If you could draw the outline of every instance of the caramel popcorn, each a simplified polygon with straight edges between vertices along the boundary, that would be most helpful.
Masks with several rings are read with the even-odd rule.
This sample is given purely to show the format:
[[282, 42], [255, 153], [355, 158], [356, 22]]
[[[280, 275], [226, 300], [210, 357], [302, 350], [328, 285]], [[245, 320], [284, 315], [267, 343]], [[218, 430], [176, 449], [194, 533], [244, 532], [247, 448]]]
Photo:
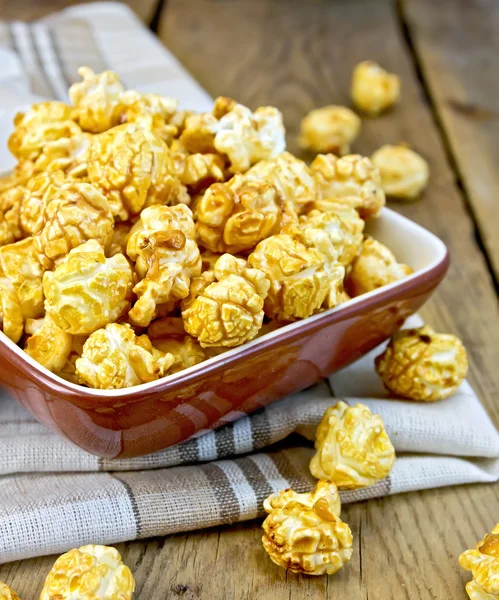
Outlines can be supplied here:
[[68, 255], [54, 271], [46, 271], [43, 280], [43, 289], [46, 297], [45, 306], [47, 313], [58, 327], [73, 335], [89, 334], [111, 322], [116, 321], [129, 305], [130, 294], [133, 283], [132, 269], [124, 256], [120, 254], [106, 259], [102, 246], [95, 240], [90, 240], [70, 251]]
[[157, 349], [155, 357], [152, 351], [152, 345], [146, 336], [137, 337], [129, 324], [109, 323], [104, 329], [99, 329], [90, 335], [84, 345], [81, 357], [76, 360], [76, 372], [81, 382], [93, 388], [102, 389], [120, 389], [156, 380], [166, 373], [175, 362], [175, 357], [170, 354], [164, 354]]
[[314, 245], [289, 233], [282, 233], [270, 237], [260, 242], [247, 260], [251, 266], [264, 272], [270, 281], [270, 287], [265, 302], [265, 314], [280, 321], [291, 321], [309, 316], [322, 305], [329, 291], [330, 282], [326, 267], [326, 257], [316, 249]]
[[38, 318], [43, 316], [44, 300], [42, 281], [43, 274], [50, 266], [50, 262], [38, 252], [35, 242], [35, 238], [29, 237], [17, 242], [0, 247], [0, 266], [4, 274], [11, 282], [17, 293], [23, 318]]
[[372, 485], [378, 480], [385, 478], [390, 472], [395, 460], [395, 450], [385, 430], [382, 418], [378, 415], [373, 415], [367, 406], [360, 404], [351, 407], [341, 401], [326, 410], [317, 428], [315, 446], [316, 452], [310, 464], [311, 474], [318, 479], [325, 479], [332, 482], [340, 489], [355, 489]]
[[113, 256], [117, 254], [121, 254], [126, 255], [126, 251], [128, 239], [132, 226], [132, 224], [128, 222], [119, 222], [114, 224], [113, 234], [110, 247], [108, 252], [108, 256]]
[[175, 373], [187, 368], [203, 362], [207, 357], [205, 352], [201, 347], [197, 340], [185, 332], [183, 322], [181, 318], [167, 318], [158, 320], [151, 324], [148, 330], [148, 335], [153, 346], [160, 351], [166, 354], [172, 354], [175, 358], [175, 362], [168, 373]]
[[113, 236], [113, 219], [110, 206], [105, 196], [94, 186], [88, 183], [70, 181], [59, 186], [53, 186], [49, 187], [43, 197], [44, 209], [44, 215], [39, 220], [44, 223], [40, 233], [36, 236], [37, 248], [53, 261], [57, 261], [63, 258], [73, 249], [90, 240], [98, 241], [106, 252], [110, 248]]
[[406, 277], [413, 273], [412, 268], [402, 263], [398, 263], [392, 252], [385, 246], [372, 238], [367, 238], [364, 242], [359, 254], [352, 264], [351, 269], [345, 281], [345, 285], [348, 293], [353, 297], [372, 291]]
[[76, 362], [81, 356], [83, 352], [83, 348], [84, 344], [88, 338], [88, 336], [71, 336], [72, 340], [70, 352], [62, 368], [56, 371], [55, 374], [69, 382], [76, 384], [80, 384], [80, 380], [76, 370]]
[[16, 186], [0, 195], [0, 246], [14, 243], [22, 239], [23, 235], [20, 218], [21, 214], [21, 204], [24, 192], [23, 186]]
[[313, 174], [305, 163], [288, 152], [284, 152], [274, 159], [262, 161], [258, 163], [245, 174], [246, 179], [256, 179], [265, 182], [274, 186], [282, 198], [284, 203], [289, 204], [297, 213], [301, 213], [306, 205], [316, 200], [318, 191], [316, 182]]
[[24, 324], [24, 320], [19, 298], [17, 292], [12, 283], [7, 277], [0, 277], [0, 323], [2, 331], [15, 343], [19, 341], [23, 333]]
[[392, 197], [411, 200], [419, 197], [427, 185], [429, 177], [429, 167], [427, 162], [418, 154], [409, 148], [403, 145], [394, 146], [386, 145], [376, 151], [371, 157], [372, 164], [379, 169], [381, 176], [382, 187], [386, 195]]
[[138, 214], [143, 208], [155, 204], [171, 204], [184, 203], [188, 204], [190, 200], [185, 187], [180, 182], [175, 173], [173, 158], [166, 144], [150, 131], [135, 124], [123, 124], [93, 138], [89, 153], [88, 173], [90, 181], [101, 188], [108, 199], [114, 216], [121, 220], [126, 220], [130, 217]]
[[26, 113], [19, 113], [14, 120], [15, 129], [8, 141], [8, 147], [11, 153], [19, 160], [34, 161], [41, 155], [45, 146], [62, 139], [66, 139], [81, 135], [80, 127], [71, 119], [71, 107], [61, 102], [50, 101], [36, 104]]
[[141, 280], [134, 288], [134, 293], [139, 297], [129, 315], [136, 325], [147, 326], [155, 316], [158, 305], [166, 304], [186, 297], [189, 292], [190, 279], [201, 273], [201, 258], [195, 239], [195, 227], [190, 209], [183, 204], [171, 207], [161, 206], [152, 206], [142, 211], [140, 220], [131, 230], [127, 246], [127, 254], [136, 264], [136, 271]]
[[217, 152], [228, 157], [231, 173], [245, 172], [256, 162], [275, 157], [285, 150], [285, 134], [280, 111], [272, 107], [260, 107], [253, 113], [250, 109], [228, 98], [218, 98], [215, 102], [213, 114], [208, 113], [191, 115], [186, 120], [184, 129], [179, 140], [190, 153], [204, 153]]
[[385, 195], [381, 185], [381, 177], [378, 169], [374, 167], [369, 158], [358, 155], [349, 155], [339, 158], [332, 154], [320, 154], [313, 161], [310, 168], [317, 182], [318, 194], [322, 199], [344, 204], [357, 210], [363, 219], [377, 216], [385, 204]]
[[70, 354], [72, 347], [72, 340], [73, 336], [58, 327], [54, 322], [50, 316], [45, 316], [42, 320], [41, 326], [37, 326], [36, 331], [28, 339], [25, 348], [25, 352], [50, 371], [55, 372], [59, 371], [63, 369]]
[[403, 330], [395, 334], [384, 352], [376, 358], [375, 364], [377, 372], [387, 389], [397, 396], [412, 400], [431, 402], [444, 399], [455, 394], [467, 374], [468, 362], [466, 350], [460, 340], [455, 335], [435, 333], [429, 325], [417, 329]]
[[349, 526], [340, 519], [340, 503], [336, 485], [321, 480], [312, 494], [297, 494], [291, 490], [272, 495], [264, 503], [264, 508], [269, 515], [263, 523], [264, 534], [262, 541], [265, 549], [274, 563], [296, 573], [311, 575], [335, 574], [347, 562], [351, 559], [353, 539]]
[[45, 196], [50, 187], [52, 196], [55, 196], [55, 188], [59, 188], [65, 183], [66, 179], [64, 172], [60, 170], [53, 171], [44, 171], [36, 174], [27, 182], [23, 190], [20, 208], [20, 224], [23, 230], [26, 234], [31, 236], [39, 234], [43, 229], [46, 222], [46, 205]]
[[365, 61], [358, 64], [353, 71], [351, 90], [352, 99], [357, 108], [373, 116], [375, 116], [394, 105], [399, 101], [400, 95], [400, 78], [393, 74], [389, 73], [383, 69], [376, 63], [372, 61]]
[[82, 77], [83, 81], [72, 85], [69, 90], [69, 97], [74, 107], [73, 112], [73, 117], [83, 130], [93, 133], [101, 133], [120, 123], [121, 117], [120, 97], [124, 90], [116, 73], [108, 70], [98, 74], [88, 67], [79, 67], [78, 74]]
[[473, 580], [467, 583], [466, 588], [470, 600], [496, 600], [499, 596], [499, 524], [497, 524], [492, 531], [477, 543], [475, 550], [466, 550], [459, 558], [460, 565], [465, 569], [471, 571]]
[[175, 114], [177, 109], [178, 103], [176, 99], [154, 94], [141, 94], [135, 91], [127, 91], [120, 95], [119, 101], [123, 108], [123, 113], [122, 121], [140, 124], [154, 133], [165, 142], [169, 144], [178, 131], [176, 126], [169, 122]]
[[115, 548], [99, 545], [88, 545], [73, 549], [59, 557], [52, 568], [46, 579], [39, 600], [131, 600], [135, 589], [135, 583], [131, 570], [121, 561], [121, 556]]
[[274, 186], [260, 181], [247, 180], [241, 175], [237, 175], [226, 184], [213, 184], [205, 193], [196, 207], [197, 225], [197, 230], [200, 242], [205, 248], [214, 252], [229, 252], [233, 254], [254, 248], [258, 242], [267, 237], [280, 225], [282, 211], [280, 199]]
[[0, 600], [20, 600], [17, 594], [8, 586], [4, 583], [0, 581]]
[[315, 209], [306, 214], [301, 216], [299, 223], [301, 229], [314, 228], [319, 229], [327, 233], [338, 254], [338, 261], [344, 266], [348, 266], [359, 252], [362, 247], [364, 222], [359, 217], [356, 211], [347, 207], [336, 204], [337, 210], [332, 209], [328, 212], [323, 212], [319, 210]]
[[177, 152], [172, 155], [175, 173], [182, 184], [187, 186], [192, 191], [204, 189], [213, 183], [225, 180], [224, 169], [224, 163], [221, 157], [215, 154], [187, 154], [183, 152]]
[[245, 260], [236, 258], [225, 253], [216, 263], [214, 271], [215, 281], [202, 290], [189, 306], [183, 309], [182, 315], [186, 332], [198, 339], [201, 347], [234, 347], [252, 339], [256, 336], [262, 325], [264, 313], [263, 306], [269, 286], [269, 280], [261, 270], [254, 268], [249, 268]]
[[316, 153], [332, 153], [340, 155], [348, 154], [352, 143], [359, 134], [361, 122], [358, 116], [352, 111], [345, 107], [332, 105], [310, 111], [302, 121], [300, 141], [301, 146]]

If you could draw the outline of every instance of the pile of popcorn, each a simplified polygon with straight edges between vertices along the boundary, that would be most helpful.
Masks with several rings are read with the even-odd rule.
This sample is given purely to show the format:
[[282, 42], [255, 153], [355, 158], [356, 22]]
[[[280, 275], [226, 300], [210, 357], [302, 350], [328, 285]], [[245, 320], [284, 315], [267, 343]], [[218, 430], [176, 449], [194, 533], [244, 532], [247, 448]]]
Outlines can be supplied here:
[[[251, 340], [268, 329], [307, 317], [411, 274], [411, 267], [399, 263], [387, 247], [363, 234], [366, 219], [377, 217], [385, 203], [384, 163], [405, 173], [413, 163], [380, 150], [372, 159], [353, 154], [339, 157], [333, 152], [345, 153], [360, 124], [344, 108], [333, 128], [336, 141], [328, 146], [320, 143], [321, 115], [310, 114], [302, 135], [321, 151], [309, 165], [286, 151], [282, 114], [274, 107], [248, 108], [229, 98], [216, 98], [211, 114], [179, 111], [176, 99], [124, 90], [116, 74], [108, 71], [98, 74], [83, 66], [79, 71], [83, 80], [69, 89], [72, 106], [53, 101], [38, 103], [27, 112], [16, 116], [8, 147], [18, 162], [12, 174], [0, 180], [0, 322], [4, 333], [47, 369], [69, 381], [100, 389], [122, 388], [156, 380]], [[414, 173], [407, 174], [414, 191]]]

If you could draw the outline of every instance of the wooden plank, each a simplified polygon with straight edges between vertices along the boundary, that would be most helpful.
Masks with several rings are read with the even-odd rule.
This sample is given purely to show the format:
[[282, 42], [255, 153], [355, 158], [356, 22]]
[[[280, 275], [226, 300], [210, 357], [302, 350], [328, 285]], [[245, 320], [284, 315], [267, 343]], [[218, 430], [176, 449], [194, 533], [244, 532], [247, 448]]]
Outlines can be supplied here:
[[[0, 19], [5, 20], [20, 20], [29, 21], [41, 18], [52, 13], [63, 9], [69, 6], [91, 2], [95, 0], [79, 0], [76, 2], [73, 0], [17, 0], [14, 2], [11, 0], [0, 0]], [[149, 24], [155, 12], [159, 0], [121, 0], [136, 12], [140, 19]]]
[[404, 0], [401, 4], [402, 13], [407, 22], [423, 77], [428, 88], [437, 115], [443, 126], [451, 154], [456, 163], [462, 183], [477, 221], [478, 229], [497, 281], [499, 281], [499, 238], [497, 231], [499, 220], [499, 202], [497, 196], [499, 189], [499, 82], [498, 78], [499, 34], [499, 3], [494, 0]]

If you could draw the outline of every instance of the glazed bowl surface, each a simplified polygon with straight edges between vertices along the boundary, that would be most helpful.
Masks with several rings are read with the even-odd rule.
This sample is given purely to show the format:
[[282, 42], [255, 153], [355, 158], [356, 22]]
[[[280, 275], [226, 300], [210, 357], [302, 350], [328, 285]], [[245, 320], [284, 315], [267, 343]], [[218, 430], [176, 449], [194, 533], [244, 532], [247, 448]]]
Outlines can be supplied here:
[[311, 385], [354, 361], [389, 337], [426, 301], [445, 274], [449, 260], [445, 245], [431, 233], [385, 207], [380, 217], [368, 224], [367, 231], [393, 251], [399, 261], [409, 264], [416, 271], [410, 277], [356, 298], [335, 308], [283, 327], [202, 363], [161, 380], [122, 390], [95, 390], [76, 385], [59, 378], [34, 361], [20, 348], [0, 332], [0, 384], [41, 422], [89, 452], [107, 458], [139, 456], [160, 450], [228, 422]]

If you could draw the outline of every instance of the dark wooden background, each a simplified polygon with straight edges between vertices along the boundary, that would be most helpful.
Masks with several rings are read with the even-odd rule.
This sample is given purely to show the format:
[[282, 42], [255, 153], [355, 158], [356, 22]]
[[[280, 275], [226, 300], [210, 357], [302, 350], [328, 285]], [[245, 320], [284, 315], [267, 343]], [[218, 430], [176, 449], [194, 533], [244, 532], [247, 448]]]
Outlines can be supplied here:
[[[499, 6], [498, 0], [176, 0], [137, 0], [127, 2], [212, 95], [229, 95], [252, 107], [270, 103], [284, 111], [290, 151], [295, 151], [299, 121], [309, 109], [332, 103], [349, 104], [349, 82], [352, 69], [359, 60], [374, 59], [402, 78], [403, 98], [396, 110], [376, 120], [364, 120], [355, 151], [368, 154], [384, 143], [407, 142], [429, 160], [432, 181], [422, 201], [411, 204], [395, 204], [393, 208], [439, 235], [451, 250], [452, 266], [444, 283], [421, 313], [438, 330], [457, 333], [470, 353], [470, 379], [491, 417], [499, 426], [499, 321], [498, 317], [499, 229]], [[413, 493], [346, 506], [343, 518], [351, 525], [356, 543], [352, 562], [335, 577], [306, 578], [287, 573], [269, 561], [260, 543], [261, 531], [257, 522], [120, 545], [124, 559], [136, 575], [138, 600], [190, 599], [223, 600], [303, 600], [307, 598], [341, 598], [345, 600], [466, 599], [464, 584], [469, 575], [460, 570], [457, 559], [462, 550], [472, 545], [499, 520], [499, 485], [475, 485]], [[23, 600], [35, 600], [54, 558], [48, 557], [0, 566], [0, 579], [11, 583]], [[65, 0], [0, 0], [0, 18], [31, 20], [73, 3]]]

